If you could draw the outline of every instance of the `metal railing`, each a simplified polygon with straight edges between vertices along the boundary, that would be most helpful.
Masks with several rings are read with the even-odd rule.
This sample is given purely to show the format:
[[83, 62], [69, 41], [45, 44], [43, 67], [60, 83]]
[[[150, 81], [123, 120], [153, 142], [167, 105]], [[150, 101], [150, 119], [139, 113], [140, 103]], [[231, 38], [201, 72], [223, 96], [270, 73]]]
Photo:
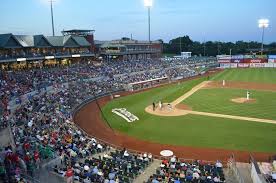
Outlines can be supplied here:
[[239, 183], [245, 183], [243, 176], [242, 177], [241, 173], [237, 167], [235, 157], [233, 153], [232, 155], [228, 161], [228, 167], [234, 174], [234, 175], [237, 179]]
[[[262, 173], [258, 164], [254, 157], [251, 154], [250, 156], [251, 172], [251, 178], [252, 176], [253, 182], [253, 183], [257, 182], [264, 183], [268, 183], [271, 182], [267, 179], [269, 178], [267, 177]], [[253, 180], [257, 180], [258, 181], [255, 181]], [[254, 173], [253, 171], [254, 168]], [[255, 177], [254, 175], [255, 173]], [[253, 178], [254, 176], [254, 179]]]

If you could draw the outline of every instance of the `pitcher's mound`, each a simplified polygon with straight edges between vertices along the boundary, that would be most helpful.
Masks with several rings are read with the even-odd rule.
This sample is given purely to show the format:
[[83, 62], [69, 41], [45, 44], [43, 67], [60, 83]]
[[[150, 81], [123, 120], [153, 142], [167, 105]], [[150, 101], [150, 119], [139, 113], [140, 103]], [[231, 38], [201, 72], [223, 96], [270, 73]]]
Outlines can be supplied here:
[[257, 101], [255, 99], [251, 99], [247, 100], [246, 98], [234, 98], [236, 99], [231, 99], [232, 102], [239, 103], [254, 103]]

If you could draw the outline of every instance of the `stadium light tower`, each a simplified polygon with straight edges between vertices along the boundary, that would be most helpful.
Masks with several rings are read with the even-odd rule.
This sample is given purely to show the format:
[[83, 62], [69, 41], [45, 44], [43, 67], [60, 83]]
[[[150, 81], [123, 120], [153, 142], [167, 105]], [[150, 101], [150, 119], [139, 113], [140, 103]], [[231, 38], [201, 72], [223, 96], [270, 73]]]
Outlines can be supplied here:
[[151, 8], [153, 4], [153, 0], [144, 0], [144, 6], [148, 8], [148, 35], [149, 43], [151, 40], [151, 19], [150, 14]]
[[267, 19], [261, 19], [258, 21], [259, 27], [260, 28], [262, 28], [262, 43], [261, 50], [261, 54], [263, 54], [264, 46], [264, 34], [265, 28], [268, 28], [269, 24], [269, 20]]
[[55, 36], [54, 22], [53, 8], [53, 0], [50, 0], [51, 11], [51, 15], [52, 29], [52, 35]]

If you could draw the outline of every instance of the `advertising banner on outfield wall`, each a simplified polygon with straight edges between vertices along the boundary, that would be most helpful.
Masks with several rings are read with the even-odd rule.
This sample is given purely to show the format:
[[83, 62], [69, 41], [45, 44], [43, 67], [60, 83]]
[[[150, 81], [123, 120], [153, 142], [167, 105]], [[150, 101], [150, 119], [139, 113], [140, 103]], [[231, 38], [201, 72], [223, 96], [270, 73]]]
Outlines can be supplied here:
[[221, 63], [230, 63], [231, 61], [231, 59], [219, 59], [218, 62]]
[[230, 63], [221, 63], [220, 66], [220, 68], [230, 68]]
[[233, 55], [232, 54], [231, 59], [244, 59], [244, 55]]
[[267, 63], [266, 62], [265, 67], [269, 68], [273, 68], [274, 67], [274, 63]]
[[231, 60], [231, 56], [229, 55], [217, 55], [217, 59], [220, 60]]
[[266, 64], [264, 63], [252, 63], [251, 62], [250, 67], [256, 68], [260, 68], [265, 67]]
[[243, 59], [243, 62], [241, 63], [267, 63], [267, 59], [253, 58], [255, 59]]
[[268, 59], [268, 62], [271, 63], [276, 63], [276, 59]]
[[232, 58], [231, 63], [242, 63], [243, 61], [243, 59], [233, 59]]
[[247, 68], [251, 65], [248, 63], [239, 63], [238, 66], [240, 68]]
[[230, 66], [232, 68], [237, 68], [237, 65], [239, 64], [235, 63], [231, 63]]

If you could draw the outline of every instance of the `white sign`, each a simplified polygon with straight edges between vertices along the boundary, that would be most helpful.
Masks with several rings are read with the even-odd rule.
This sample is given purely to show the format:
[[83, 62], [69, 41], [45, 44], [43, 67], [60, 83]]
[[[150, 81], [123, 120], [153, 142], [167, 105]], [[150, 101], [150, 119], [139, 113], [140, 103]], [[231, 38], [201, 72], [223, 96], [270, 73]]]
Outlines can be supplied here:
[[116, 109], [112, 109], [112, 112], [116, 114], [124, 119], [128, 122], [133, 122], [137, 120], [138, 122], [139, 118], [128, 111], [124, 108], [114, 108]]
[[18, 63], [19, 62], [24, 61], [26, 61], [26, 58], [17, 58]]
[[77, 55], [72, 55], [73, 58], [79, 58], [80, 56], [80, 54], [75, 54]]
[[220, 60], [231, 60], [232, 57], [229, 55], [217, 55], [217, 59]]
[[237, 65], [239, 64], [235, 63], [231, 63], [231, 68], [237, 68]]
[[45, 56], [45, 59], [54, 59], [56, 57], [52, 56]]

